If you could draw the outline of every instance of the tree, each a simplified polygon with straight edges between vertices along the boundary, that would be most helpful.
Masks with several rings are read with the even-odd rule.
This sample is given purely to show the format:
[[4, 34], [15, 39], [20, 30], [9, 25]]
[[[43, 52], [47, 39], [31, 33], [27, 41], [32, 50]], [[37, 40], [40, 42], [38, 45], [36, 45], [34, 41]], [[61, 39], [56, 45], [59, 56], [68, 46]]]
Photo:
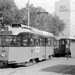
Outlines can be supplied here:
[[[28, 26], [34, 27], [41, 30], [45, 30], [46, 31], [51, 32], [55, 35], [59, 35], [59, 33], [61, 33], [65, 27], [65, 23], [61, 20], [59, 18], [56, 14], [52, 15], [52, 14], [46, 12], [46, 10], [40, 7], [34, 7], [34, 6], [32, 3], [30, 6], [30, 25]], [[22, 14], [23, 18], [24, 16], [23, 20], [23, 24], [27, 24], [28, 22], [28, 5], [27, 3], [26, 7], [21, 10]]]
[[[29, 26], [37, 28], [35, 27], [39, 27], [37, 23], [38, 22], [37, 19], [39, 19], [39, 15], [38, 12], [44, 12], [45, 10], [43, 8], [39, 7], [34, 7], [34, 5], [32, 3], [30, 6], [30, 18], [29, 16], [30, 20], [30, 25]], [[28, 22], [28, 5], [27, 3], [25, 8], [22, 8], [21, 13], [22, 11], [23, 20], [23, 24], [27, 24]]]
[[65, 26], [65, 24], [62, 19], [61, 21], [58, 16], [55, 14], [52, 16], [51, 22], [50, 29], [53, 34], [54, 32], [54, 35], [59, 35], [59, 33], [60, 33], [64, 30]]
[[[11, 24], [14, 20], [15, 22], [15, 16], [17, 15], [18, 16], [19, 11], [18, 13], [16, 12], [20, 10], [17, 9], [19, 8], [15, 5], [14, 0], [0, 0], [0, 11], [2, 14], [3, 18], [3, 22], [1, 23], [7, 24]], [[17, 19], [18, 19], [19, 18], [17, 18]]]
[[[50, 32], [51, 32], [55, 35], [57, 35], [61, 32], [62, 32], [65, 27], [65, 23], [61, 20], [59, 18], [56, 14], [52, 15], [52, 14], [46, 12], [46, 10], [40, 7], [34, 7], [34, 6], [32, 3], [30, 6], [30, 18], [29, 16], [30, 20], [29, 26], [34, 27], [38, 29], [43, 30]], [[0, 12], [1, 12], [0, 16], [3, 16], [4, 19], [2, 23], [4, 24], [8, 24], [11, 25], [13, 23], [18, 23], [26, 25], [28, 25], [28, 4], [26, 4], [26, 7], [21, 9], [17, 9], [19, 8], [15, 5], [14, 0], [0, 0]]]

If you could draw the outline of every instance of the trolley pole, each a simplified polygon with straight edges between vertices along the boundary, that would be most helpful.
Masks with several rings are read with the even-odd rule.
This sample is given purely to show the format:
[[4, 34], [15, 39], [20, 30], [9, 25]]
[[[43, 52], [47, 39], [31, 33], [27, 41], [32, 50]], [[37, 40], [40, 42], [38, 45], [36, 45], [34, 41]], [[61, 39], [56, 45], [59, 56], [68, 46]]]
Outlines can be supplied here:
[[30, 24], [30, 5], [29, 7], [30, 3], [29, 5], [30, 1], [28, 0], [28, 27]]

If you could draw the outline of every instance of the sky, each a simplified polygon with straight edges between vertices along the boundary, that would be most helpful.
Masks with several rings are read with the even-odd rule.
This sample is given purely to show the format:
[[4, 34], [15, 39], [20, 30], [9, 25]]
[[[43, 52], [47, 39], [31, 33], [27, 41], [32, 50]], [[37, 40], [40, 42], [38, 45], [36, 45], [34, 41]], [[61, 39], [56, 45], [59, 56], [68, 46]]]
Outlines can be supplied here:
[[[29, 0], [29, 1], [30, 5], [31, 3], [35, 6], [39, 6], [45, 9], [47, 12], [52, 13], [55, 11], [55, 1], [60, 1], [58, 0]], [[14, 0], [16, 4], [18, 7], [19, 8], [21, 9], [22, 7], [26, 7], [25, 6], [28, 1], [28, 0]]]

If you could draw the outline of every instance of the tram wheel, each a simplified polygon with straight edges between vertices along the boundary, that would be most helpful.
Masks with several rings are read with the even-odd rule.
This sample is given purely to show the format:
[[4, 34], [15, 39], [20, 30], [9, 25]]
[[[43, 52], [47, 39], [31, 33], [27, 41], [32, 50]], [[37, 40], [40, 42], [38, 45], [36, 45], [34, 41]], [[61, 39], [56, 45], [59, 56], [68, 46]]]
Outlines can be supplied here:
[[39, 58], [35, 58], [36, 63], [38, 63], [40, 61]]
[[24, 65], [25, 67], [29, 66], [29, 62], [25, 62]]
[[8, 64], [7, 60], [6, 62], [3, 62], [3, 65], [8, 65]]

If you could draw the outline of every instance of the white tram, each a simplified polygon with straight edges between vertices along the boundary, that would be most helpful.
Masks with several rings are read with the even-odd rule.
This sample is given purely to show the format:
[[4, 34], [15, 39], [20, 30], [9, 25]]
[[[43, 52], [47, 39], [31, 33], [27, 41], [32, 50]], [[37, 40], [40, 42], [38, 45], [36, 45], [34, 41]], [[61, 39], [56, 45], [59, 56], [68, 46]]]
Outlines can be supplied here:
[[53, 45], [54, 38], [53, 34], [48, 32], [39, 30], [31, 27], [16, 24], [14, 25], [13, 23], [12, 27], [8, 26], [7, 30], [2, 30], [0, 33], [0, 61], [4, 63], [2, 64], [15, 64], [22, 63], [26, 65], [28, 63], [32, 63], [46, 59], [50, 58], [51, 56], [52, 54], [53, 56], [53, 48], [54, 50]]

